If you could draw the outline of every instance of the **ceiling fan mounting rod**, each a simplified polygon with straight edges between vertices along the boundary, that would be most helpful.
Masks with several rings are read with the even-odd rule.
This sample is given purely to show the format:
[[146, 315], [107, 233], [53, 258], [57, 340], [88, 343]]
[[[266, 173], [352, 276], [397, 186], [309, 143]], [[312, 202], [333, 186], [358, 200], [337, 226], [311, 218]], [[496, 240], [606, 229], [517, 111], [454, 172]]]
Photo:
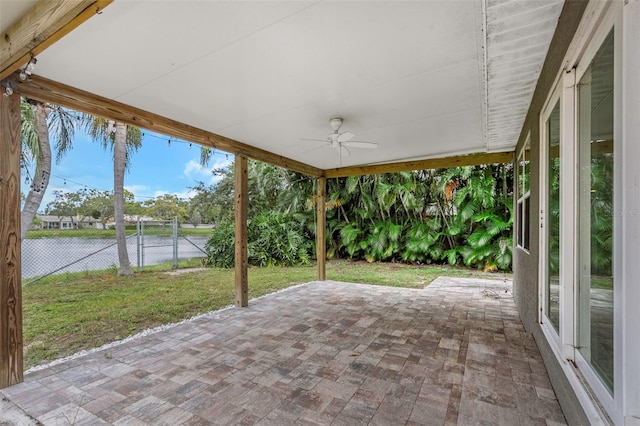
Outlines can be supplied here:
[[338, 117], [336, 118], [332, 118], [330, 121], [330, 125], [335, 132], [337, 133], [343, 123], [343, 119]]

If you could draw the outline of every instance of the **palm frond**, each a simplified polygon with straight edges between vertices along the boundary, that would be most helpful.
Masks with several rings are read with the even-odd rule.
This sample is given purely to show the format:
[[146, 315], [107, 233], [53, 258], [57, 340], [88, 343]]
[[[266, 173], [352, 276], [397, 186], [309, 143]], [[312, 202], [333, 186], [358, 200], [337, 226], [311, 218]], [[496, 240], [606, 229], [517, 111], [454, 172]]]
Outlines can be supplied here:
[[23, 98], [21, 100], [21, 141], [22, 147], [20, 159], [21, 165], [23, 166], [32, 161], [38, 162], [42, 159], [42, 155], [40, 147], [40, 142], [37, 131], [35, 127], [35, 120], [33, 106]]
[[65, 108], [55, 105], [46, 105], [49, 110], [48, 119], [48, 124], [51, 136], [53, 134], [53, 143], [55, 147], [56, 155], [56, 162], [59, 163], [64, 155], [72, 149], [75, 132], [76, 128], [79, 124], [79, 120], [75, 112]]

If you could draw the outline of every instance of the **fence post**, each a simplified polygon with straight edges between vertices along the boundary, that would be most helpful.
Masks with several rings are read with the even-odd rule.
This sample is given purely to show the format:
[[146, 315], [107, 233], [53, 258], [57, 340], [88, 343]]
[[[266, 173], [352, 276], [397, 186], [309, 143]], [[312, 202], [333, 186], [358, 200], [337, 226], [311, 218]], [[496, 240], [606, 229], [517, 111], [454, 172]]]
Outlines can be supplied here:
[[173, 227], [173, 269], [177, 269], [178, 265], [178, 221], [177, 217], [174, 218]]
[[137, 265], [138, 272], [142, 271], [141, 270], [141, 251], [140, 242], [141, 244], [140, 237], [140, 216], [137, 217], [136, 228], [136, 238]]
[[144, 220], [140, 220], [140, 237], [141, 243], [140, 243], [141, 263], [141, 269], [144, 269], [145, 265], [144, 254], [145, 247], [144, 236]]

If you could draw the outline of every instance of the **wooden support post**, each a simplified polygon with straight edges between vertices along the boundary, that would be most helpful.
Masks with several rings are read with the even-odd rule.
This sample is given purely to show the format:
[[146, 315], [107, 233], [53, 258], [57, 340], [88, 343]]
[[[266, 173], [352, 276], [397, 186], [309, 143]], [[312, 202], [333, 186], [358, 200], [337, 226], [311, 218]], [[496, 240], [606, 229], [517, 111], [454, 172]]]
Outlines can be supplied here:
[[323, 177], [318, 178], [317, 198], [316, 209], [317, 207], [316, 236], [316, 249], [318, 273], [318, 281], [326, 281], [326, 210], [325, 206], [326, 194], [326, 178]]
[[22, 298], [21, 273], [20, 206], [20, 161], [21, 143], [20, 130], [21, 119], [20, 98], [18, 95], [0, 96], [0, 389], [23, 382]]
[[248, 243], [247, 228], [248, 206], [248, 178], [247, 157], [242, 155], [236, 155], [234, 176], [235, 180], [235, 283], [236, 307], [244, 307], [248, 306]]

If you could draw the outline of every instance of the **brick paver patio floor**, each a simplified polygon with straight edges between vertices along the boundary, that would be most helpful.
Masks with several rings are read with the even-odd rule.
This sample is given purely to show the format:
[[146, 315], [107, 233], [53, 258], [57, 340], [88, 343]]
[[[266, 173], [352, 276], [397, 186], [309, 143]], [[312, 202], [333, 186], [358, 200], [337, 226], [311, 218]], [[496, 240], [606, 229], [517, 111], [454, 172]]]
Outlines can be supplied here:
[[507, 282], [458, 278], [440, 278], [426, 288], [417, 290], [332, 282], [314, 282], [251, 301], [249, 309], [226, 309], [102, 350], [27, 374], [23, 383], [0, 391], [11, 401], [46, 425], [149, 424], [157, 425], [234, 424], [286, 425], [291, 424], [375, 425], [564, 424], [564, 420], [533, 338], [523, 330]]

